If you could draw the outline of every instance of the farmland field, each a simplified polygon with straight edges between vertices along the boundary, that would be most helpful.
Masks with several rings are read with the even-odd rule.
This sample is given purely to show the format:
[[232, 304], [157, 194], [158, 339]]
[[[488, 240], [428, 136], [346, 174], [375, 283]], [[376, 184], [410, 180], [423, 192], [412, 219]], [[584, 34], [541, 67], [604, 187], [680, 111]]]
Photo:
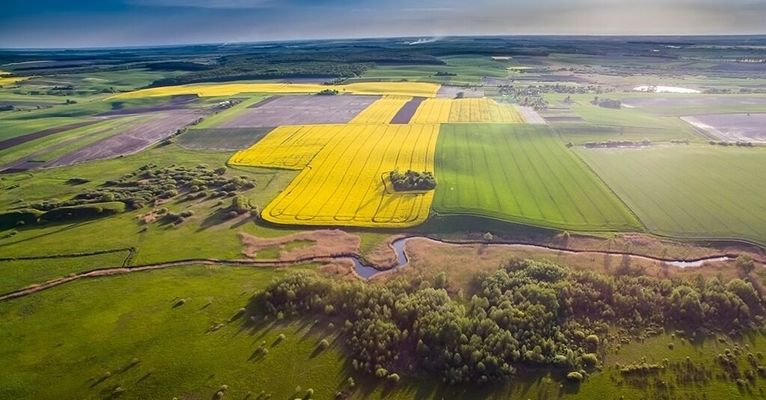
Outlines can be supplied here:
[[263, 102], [254, 104], [247, 108], [240, 111], [216, 127], [222, 128], [273, 127], [284, 125], [319, 124], [336, 124], [347, 123], [368, 106], [378, 100], [377, 96], [340, 95], [334, 96], [301, 95], [287, 95], [289, 96], [273, 97]]
[[581, 162], [562, 145], [551, 129], [535, 125], [444, 125], [439, 137], [436, 154], [436, 174], [439, 182], [433, 209], [440, 214], [464, 214], [490, 217], [504, 220], [565, 229], [592, 230], [633, 230], [640, 226], [635, 218], [613, 193]]
[[766, 153], [761, 149], [722, 148], [705, 145], [684, 145], [639, 149], [582, 149], [577, 151], [638, 216], [648, 229], [658, 234], [679, 237], [706, 239], [741, 239], [764, 244], [766, 236], [766, 188], [761, 177], [766, 160]]
[[263, 210], [262, 217], [270, 222], [294, 225], [334, 225], [376, 227], [404, 227], [417, 225], [428, 217], [433, 192], [396, 193], [387, 182], [386, 173], [396, 170], [432, 171], [438, 126], [434, 125], [324, 125], [320, 126], [287, 126], [278, 128], [253, 147], [235, 154], [229, 162], [233, 165], [303, 169], [293, 182]]
[[436, 99], [428, 99], [422, 102], [410, 122], [422, 124], [443, 123], [518, 123], [523, 122], [523, 118], [513, 106], [499, 103], [494, 100], [485, 98], [447, 99], [440, 98]]
[[404, 96], [386, 96], [373, 103], [361, 112], [349, 122], [353, 124], [385, 124], [390, 123], [402, 107], [409, 102], [413, 98]]
[[746, 113], [742, 114], [723, 114], [701, 115], [687, 117], [683, 117], [682, 119], [704, 132], [712, 138], [729, 141], [743, 141], [766, 142], [766, 113], [762, 114], [755, 114]]

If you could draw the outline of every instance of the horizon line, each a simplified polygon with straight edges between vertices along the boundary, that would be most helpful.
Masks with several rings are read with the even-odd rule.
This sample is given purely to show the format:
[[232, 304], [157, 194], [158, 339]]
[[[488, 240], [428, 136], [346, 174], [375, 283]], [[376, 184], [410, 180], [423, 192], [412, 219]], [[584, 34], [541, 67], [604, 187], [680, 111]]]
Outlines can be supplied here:
[[105, 46], [43, 47], [0, 47], [0, 51], [19, 51], [42, 50], [52, 51], [57, 50], [63, 51], [72, 50], [101, 50], [124, 49], [143, 49], [177, 47], [198, 46], [213, 46], [292, 43], [303, 42], [322, 42], [344, 40], [412, 39], [419, 38], [478, 38], [501, 37], [509, 38], [520, 37], [570, 37], [575, 38], [579, 37], [588, 38], [629, 38], [634, 37], [653, 38], [736, 37], [766, 37], [766, 32], [761, 33], [720, 33], [682, 34], [660, 33], [630, 34], [612, 34], [606, 33], [596, 34], [578, 33], [574, 34], [560, 33], [508, 34], [435, 35], [393, 36], [353, 36], [311, 39], [313, 38], [304, 38], [245, 41], [206, 42], [169, 43], [165, 44], [144, 44]]

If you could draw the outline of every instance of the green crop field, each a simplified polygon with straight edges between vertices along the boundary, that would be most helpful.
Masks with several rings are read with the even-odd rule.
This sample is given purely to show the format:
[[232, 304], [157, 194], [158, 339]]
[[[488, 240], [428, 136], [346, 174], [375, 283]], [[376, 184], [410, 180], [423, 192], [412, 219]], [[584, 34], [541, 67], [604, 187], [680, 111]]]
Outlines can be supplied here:
[[762, 179], [763, 167], [766, 163], [766, 152], [759, 148], [724, 148], [707, 145], [678, 145], [643, 149], [583, 149], [578, 152], [639, 217], [646, 227], [653, 232], [674, 237], [722, 239], [744, 239], [762, 244], [766, 242], [766, 188]]
[[515, 222], [566, 229], [602, 231], [607, 230], [634, 230], [639, 228], [639, 222], [619, 200], [581, 161], [562, 145], [554, 131], [540, 126], [487, 124], [483, 125], [444, 125], [437, 142], [436, 163], [436, 175], [439, 182], [433, 207], [438, 214], [462, 214], [484, 216]]

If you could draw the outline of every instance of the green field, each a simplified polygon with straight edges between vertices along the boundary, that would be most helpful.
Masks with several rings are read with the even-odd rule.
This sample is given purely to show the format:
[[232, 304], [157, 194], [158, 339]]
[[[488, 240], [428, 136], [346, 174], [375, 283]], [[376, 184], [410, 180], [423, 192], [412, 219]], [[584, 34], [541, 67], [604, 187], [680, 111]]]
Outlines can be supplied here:
[[684, 238], [725, 239], [743, 239], [762, 244], [766, 243], [766, 187], [763, 183], [763, 167], [766, 163], [766, 153], [760, 148], [725, 148], [701, 145], [660, 146], [647, 149], [581, 149], [577, 151], [638, 216], [649, 230], [658, 234]]
[[565, 148], [553, 131], [546, 127], [523, 125], [478, 124], [474, 125], [443, 125], [437, 144], [436, 161], [437, 190], [433, 207], [438, 214], [456, 214], [485, 216], [508, 221], [565, 229], [601, 231], [610, 230], [635, 230], [641, 226], [629, 211], [589, 169]]

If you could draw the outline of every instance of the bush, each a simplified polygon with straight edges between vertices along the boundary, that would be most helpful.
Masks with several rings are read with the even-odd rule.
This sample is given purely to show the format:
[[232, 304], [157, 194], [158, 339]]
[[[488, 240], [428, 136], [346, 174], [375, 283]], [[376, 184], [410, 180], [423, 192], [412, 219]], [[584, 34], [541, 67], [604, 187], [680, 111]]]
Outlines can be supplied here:
[[319, 342], [318, 347], [320, 350], [324, 350], [328, 348], [330, 346], [329, 342], [325, 339], [323, 339]]
[[398, 191], [408, 191], [433, 190], [436, 186], [436, 182], [432, 173], [427, 171], [419, 172], [408, 170], [402, 174], [398, 170], [390, 171], [389, 177], [395, 190]]
[[243, 214], [252, 210], [253, 208], [248, 198], [241, 195], [237, 195], [232, 198], [232, 202], [229, 210], [236, 212], [238, 214]]
[[597, 365], [598, 363], [598, 358], [596, 354], [592, 353], [587, 353], [582, 355], [581, 359], [584, 365], [588, 367], [593, 367]]
[[579, 382], [583, 381], [584, 377], [583, 376], [580, 372], [572, 371], [574, 372], [569, 372], [566, 376], [566, 378], [570, 381], [579, 383]]
[[6, 229], [15, 227], [21, 225], [28, 225], [36, 223], [40, 217], [44, 214], [44, 212], [36, 209], [18, 209], [0, 213], [0, 229]]
[[83, 218], [92, 218], [121, 213], [126, 210], [126, 206], [124, 202], [114, 201], [116, 202], [94, 203], [90, 203], [73, 206], [67, 206], [55, 208], [43, 214], [40, 218], [47, 221], [62, 221]]
[[389, 382], [394, 383], [398, 383], [400, 380], [400, 376], [398, 375], [399, 374], [393, 373], [389, 375], [388, 374], [387, 378]]
[[599, 338], [597, 335], [591, 334], [592, 335], [588, 335], [585, 339], [586, 343], [593, 349], [597, 348], [600, 342]]

